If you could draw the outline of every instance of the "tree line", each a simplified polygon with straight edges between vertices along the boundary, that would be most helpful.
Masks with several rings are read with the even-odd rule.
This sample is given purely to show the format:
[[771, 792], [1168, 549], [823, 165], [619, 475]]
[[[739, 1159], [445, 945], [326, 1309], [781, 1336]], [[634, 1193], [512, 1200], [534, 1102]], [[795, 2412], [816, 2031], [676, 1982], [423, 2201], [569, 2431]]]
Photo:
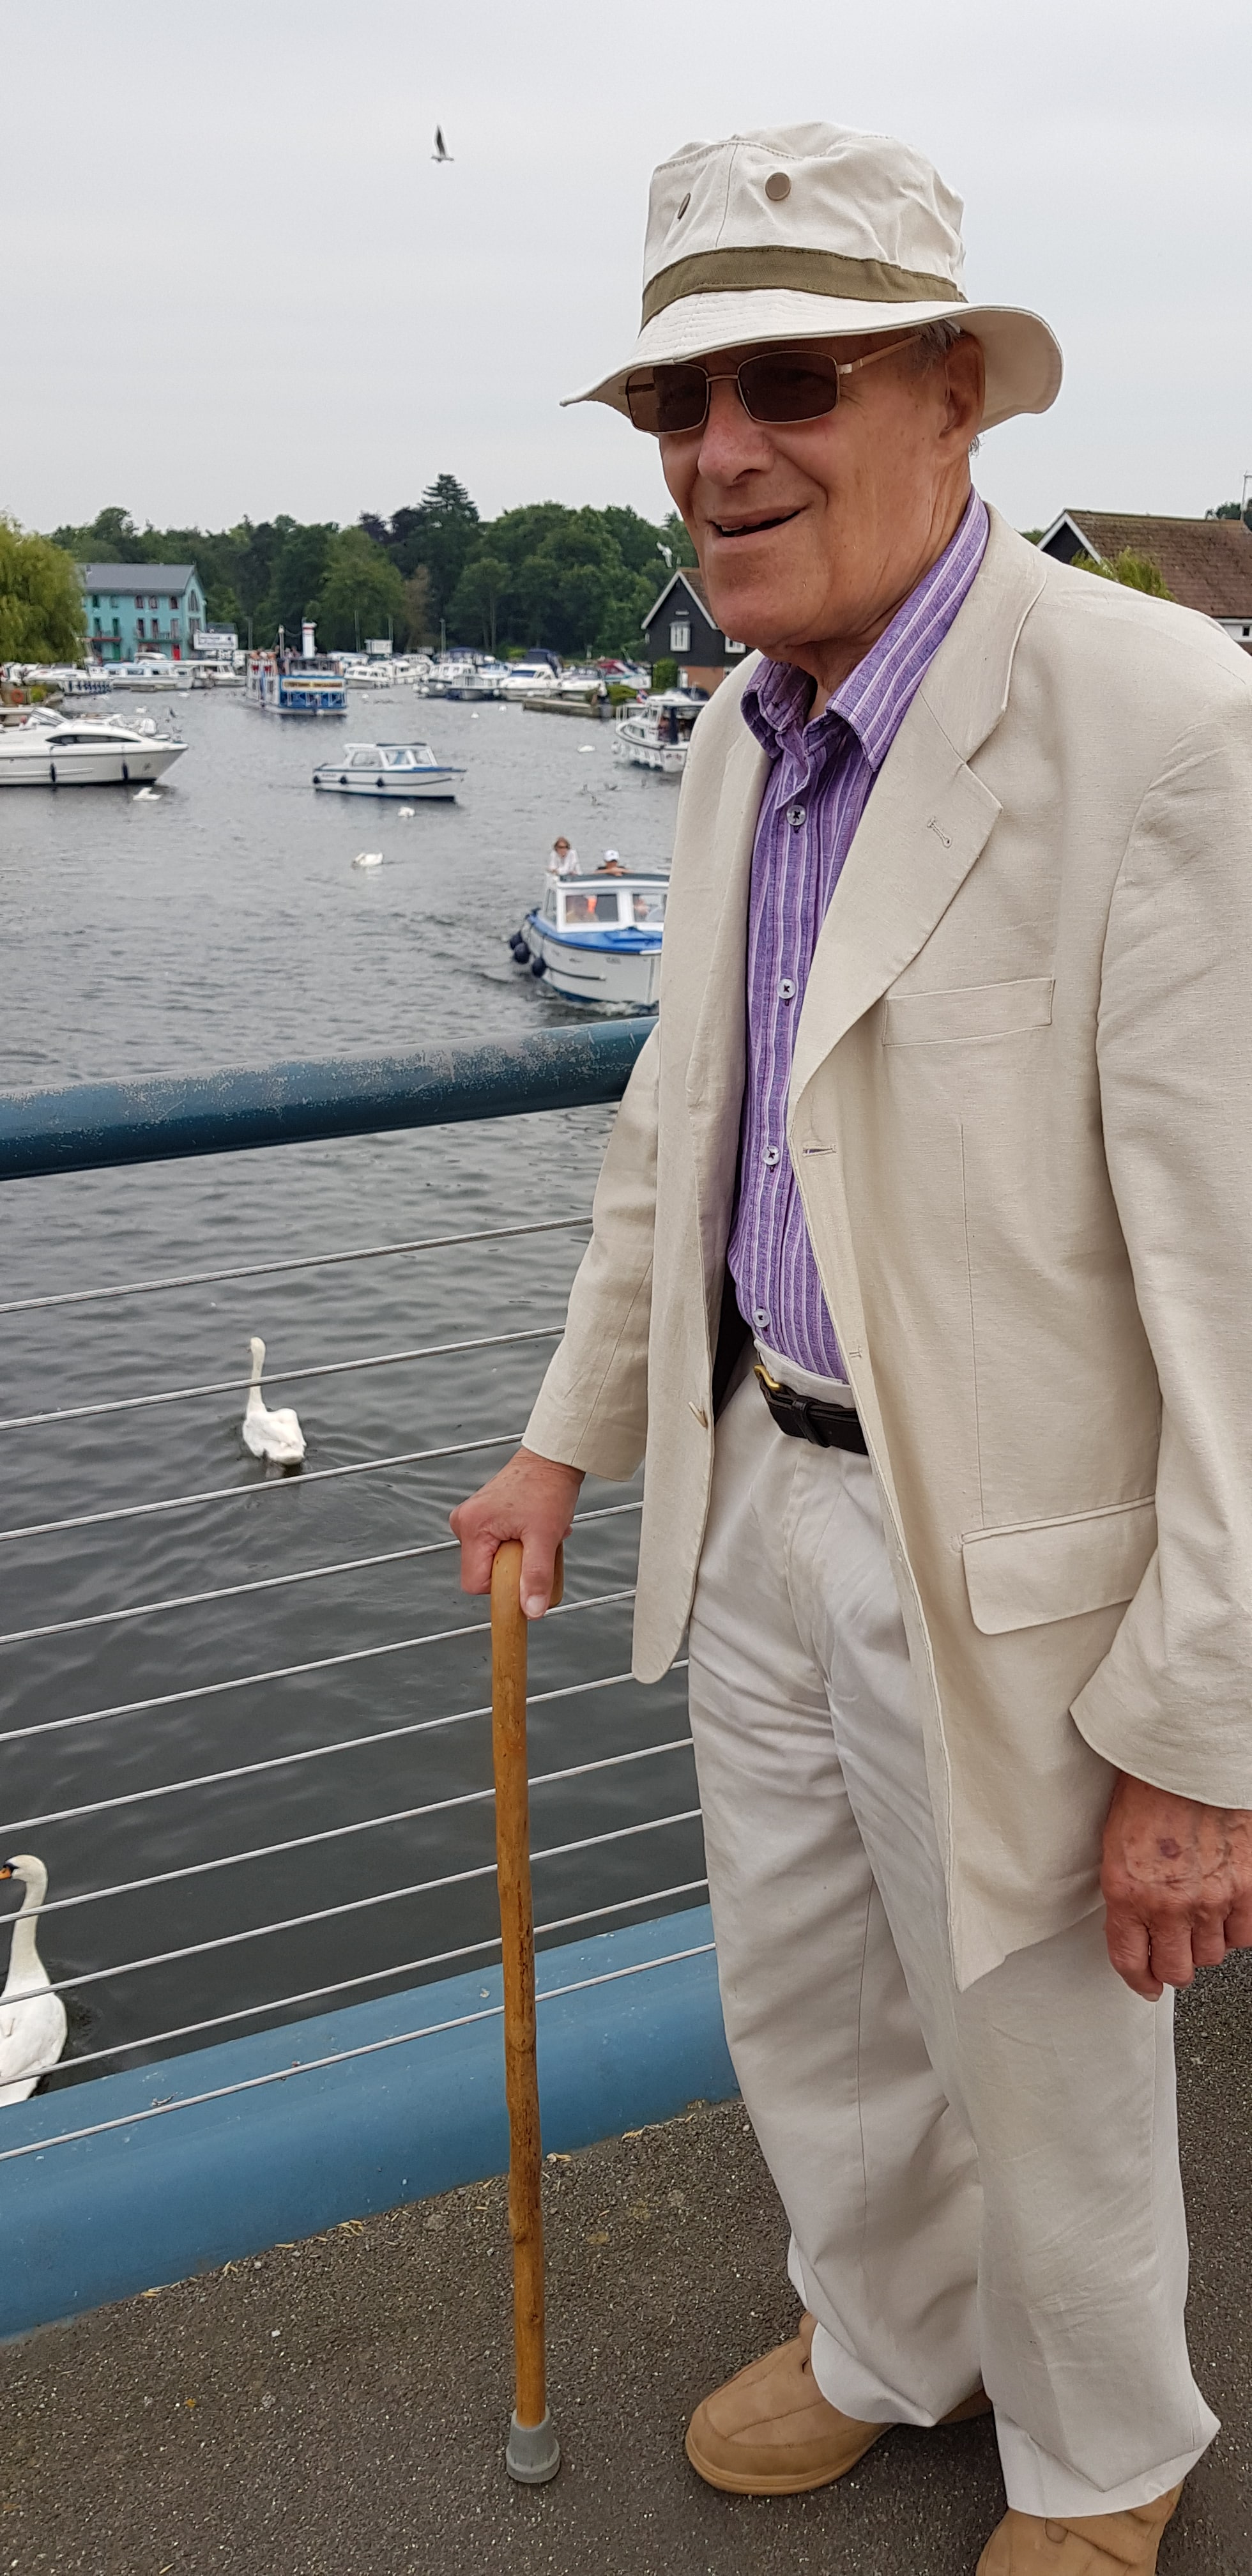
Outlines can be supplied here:
[[352, 650], [369, 637], [391, 633], [401, 649], [452, 643], [499, 653], [542, 643], [567, 656], [640, 653], [642, 617], [668, 576], [668, 565], [696, 560], [678, 515], [653, 524], [628, 507], [572, 509], [554, 502], [527, 505], [484, 521], [466, 488], [452, 474], [440, 474], [417, 501], [386, 518], [366, 511], [355, 525], [299, 522], [287, 515], [214, 532], [192, 527], [140, 530], [124, 508], [106, 507], [89, 526], [57, 527], [50, 542], [79, 561], [195, 563], [204, 585], [209, 622], [234, 627], [259, 646], [298, 637], [303, 618], [313, 617], [324, 650]]

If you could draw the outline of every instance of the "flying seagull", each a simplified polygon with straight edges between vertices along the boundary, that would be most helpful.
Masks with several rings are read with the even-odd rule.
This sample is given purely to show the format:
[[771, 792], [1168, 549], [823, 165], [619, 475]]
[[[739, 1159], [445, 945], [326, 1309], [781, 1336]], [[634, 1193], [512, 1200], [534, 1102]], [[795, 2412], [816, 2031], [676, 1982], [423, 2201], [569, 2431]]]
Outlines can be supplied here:
[[435, 130], [435, 149], [431, 157], [437, 162], [449, 162], [454, 158], [447, 151], [441, 129], [438, 125]]

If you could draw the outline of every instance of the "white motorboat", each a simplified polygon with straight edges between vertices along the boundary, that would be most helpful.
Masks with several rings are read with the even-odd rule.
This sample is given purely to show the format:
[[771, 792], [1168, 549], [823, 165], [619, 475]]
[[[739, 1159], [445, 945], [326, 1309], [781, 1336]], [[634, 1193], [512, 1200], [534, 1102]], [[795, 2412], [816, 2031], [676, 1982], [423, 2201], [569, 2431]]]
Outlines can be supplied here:
[[243, 687], [243, 674], [230, 662], [222, 659], [198, 658], [192, 666], [192, 685], [194, 689], [203, 691], [231, 687]]
[[116, 689], [184, 695], [194, 687], [195, 667], [191, 662], [176, 662], [161, 655], [137, 656], [133, 661], [113, 663], [107, 666], [110, 685]]
[[25, 723], [0, 729], [0, 786], [56, 786], [149, 783], [162, 777], [187, 747], [183, 741], [159, 733], [150, 719], [133, 726], [118, 717], [68, 719], [43, 709], [32, 712]]
[[500, 683], [498, 694], [505, 700], [514, 701], [537, 695], [556, 694], [559, 676], [547, 659], [521, 660], [509, 666], [506, 678]]
[[414, 800], [454, 800], [457, 782], [465, 773], [463, 768], [440, 762], [430, 745], [421, 741], [401, 744], [347, 743], [339, 761], [320, 765], [313, 773], [314, 788], [406, 802]]
[[566, 999], [651, 1011], [659, 1002], [662, 941], [668, 878], [660, 873], [596, 874], [561, 879], [548, 875], [541, 904], [527, 914], [509, 943], [516, 962]]
[[681, 775], [686, 764], [692, 729], [707, 700], [676, 688], [619, 708], [615, 723], [614, 753], [617, 758], [670, 775]]

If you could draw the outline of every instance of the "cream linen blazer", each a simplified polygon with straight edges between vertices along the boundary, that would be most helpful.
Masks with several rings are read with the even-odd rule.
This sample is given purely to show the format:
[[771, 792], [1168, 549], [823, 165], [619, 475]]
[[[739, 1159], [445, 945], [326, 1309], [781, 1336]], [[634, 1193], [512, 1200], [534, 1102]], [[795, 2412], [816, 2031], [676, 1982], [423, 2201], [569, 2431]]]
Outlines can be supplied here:
[[[796, 1034], [787, 1134], [818, 1268], [868, 1441], [925, 1718], [930, 1786], [947, 1873], [954, 1958], [962, 1985], [1097, 1906], [1100, 1833], [1114, 1766], [1193, 1797], [1252, 1808], [1252, 663], [1204, 618], [1051, 562], [994, 516], [984, 564], [879, 773], [822, 928]], [[739, 676], [724, 683], [698, 726], [680, 798], [659, 1015], [616, 1118], [566, 1326], [525, 1435], [532, 1450], [615, 1479], [646, 1461], [634, 1669], [654, 1681], [677, 1653], [699, 1564], [712, 1469], [711, 1373], [735, 1180], [745, 1060], [745, 948], [750, 859], [767, 762], [741, 718]]]

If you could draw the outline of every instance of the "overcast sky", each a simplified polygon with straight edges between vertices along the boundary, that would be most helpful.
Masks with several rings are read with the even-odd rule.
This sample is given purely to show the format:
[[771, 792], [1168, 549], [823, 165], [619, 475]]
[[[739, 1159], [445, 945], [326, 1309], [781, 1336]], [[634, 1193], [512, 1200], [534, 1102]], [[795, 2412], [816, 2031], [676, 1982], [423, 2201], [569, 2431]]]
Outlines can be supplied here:
[[[900, 134], [929, 154], [964, 199], [971, 297], [1022, 303], [1047, 315], [1066, 350], [1067, 379], [1053, 413], [991, 432], [977, 466], [980, 486], [1019, 526], [1046, 523], [1065, 503], [1191, 514], [1237, 493], [1252, 459], [1252, 168], [1247, 0], [827, 0], [803, 10], [756, 0], [547, 0], [215, 0], [201, 8], [59, 0], [54, 16], [5, 3], [0, 69], [6, 99], [0, 181], [0, 504], [30, 526], [85, 520], [115, 501], [159, 525], [389, 513], [445, 469], [465, 481], [485, 515], [531, 499], [666, 506], [653, 445], [599, 406], [560, 412], [558, 397], [628, 354], [636, 327], [646, 187], [651, 166], [689, 138], [811, 118]], [[436, 119], [455, 161], [431, 161]]]

